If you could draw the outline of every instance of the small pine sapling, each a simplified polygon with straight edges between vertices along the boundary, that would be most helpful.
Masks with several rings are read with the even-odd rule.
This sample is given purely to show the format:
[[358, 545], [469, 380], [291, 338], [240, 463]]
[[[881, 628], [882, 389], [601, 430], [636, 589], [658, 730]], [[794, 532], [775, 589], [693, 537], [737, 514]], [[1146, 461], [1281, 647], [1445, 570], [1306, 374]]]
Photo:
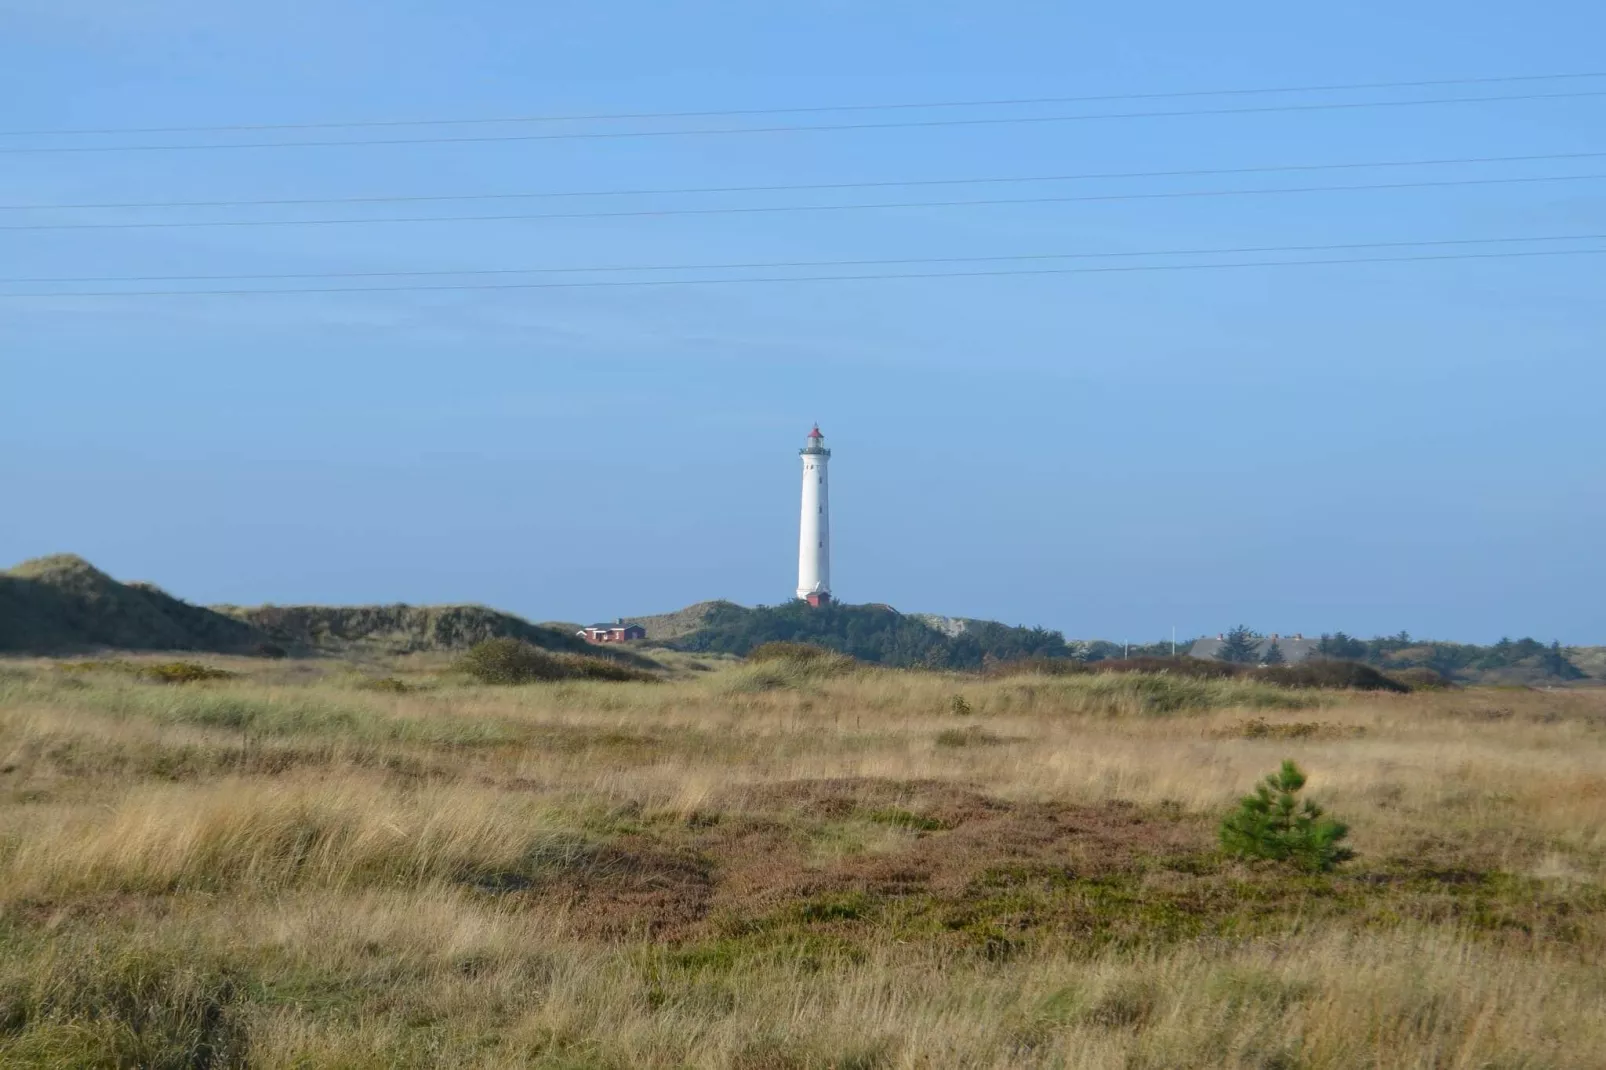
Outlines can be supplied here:
[[1354, 852], [1341, 844], [1348, 834], [1348, 826], [1324, 815], [1322, 808], [1309, 798], [1301, 802], [1297, 797], [1307, 778], [1292, 760], [1285, 760], [1277, 773], [1267, 775], [1251, 795], [1243, 797], [1238, 809], [1223, 819], [1219, 833], [1223, 849], [1236, 856], [1286, 862], [1311, 873], [1328, 871], [1338, 864], [1354, 857]]

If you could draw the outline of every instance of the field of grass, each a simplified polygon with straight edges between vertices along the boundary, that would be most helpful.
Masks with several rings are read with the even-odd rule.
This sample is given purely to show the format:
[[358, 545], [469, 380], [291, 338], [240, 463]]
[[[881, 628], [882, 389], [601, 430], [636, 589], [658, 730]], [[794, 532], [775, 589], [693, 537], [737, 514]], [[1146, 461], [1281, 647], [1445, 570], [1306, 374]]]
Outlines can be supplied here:
[[[723, 1067], [757, 1070], [902, 1067], [1599, 1069], [1606, 1038], [1606, 691], [1469, 690], [1401, 695], [1278, 690], [1252, 681], [1133, 675], [998, 678], [861, 669], [833, 660], [744, 664], [679, 657], [665, 682], [566, 681], [515, 687], [473, 686], [425, 658], [371, 662], [211, 660], [234, 676], [177, 683], [138, 660], [66, 668], [46, 660], [0, 662], [0, 1065], [8, 1067]], [[1309, 792], [1351, 827], [1358, 858], [1331, 875], [1310, 876], [1222, 858], [1214, 838], [1220, 815], [1285, 757], [1310, 773]]]

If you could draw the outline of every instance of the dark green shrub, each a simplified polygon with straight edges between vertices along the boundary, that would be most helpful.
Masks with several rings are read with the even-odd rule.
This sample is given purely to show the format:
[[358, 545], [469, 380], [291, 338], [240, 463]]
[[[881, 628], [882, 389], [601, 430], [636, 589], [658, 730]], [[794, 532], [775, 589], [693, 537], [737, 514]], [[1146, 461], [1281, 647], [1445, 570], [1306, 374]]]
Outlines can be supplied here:
[[142, 678], [160, 683], [177, 684], [220, 680], [234, 678], [234, 673], [195, 662], [178, 661], [141, 666], [138, 673]]
[[482, 683], [510, 685], [565, 678], [567, 674], [556, 656], [525, 641], [505, 637], [485, 640], [475, 644], [458, 659], [456, 668]]
[[1386, 675], [1373, 667], [1356, 662], [1331, 660], [1310, 660], [1297, 665], [1270, 667], [1259, 671], [1256, 677], [1276, 686], [1291, 688], [1323, 688], [1404, 693], [1410, 691], [1410, 687]]
[[1310, 872], [1326, 872], [1355, 854], [1341, 843], [1348, 835], [1348, 826], [1324, 815], [1323, 811], [1313, 800], [1296, 798], [1307, 779], [1294, 762], [1286, 759], [1277, 773], [1267, 775], [1252, 794], [1241, 799], [1239, 808], [1222, 821], [1219, 832], [1221, 844], [1230, 855], [1284, 862]]
[[273, 642], [263, 642], [257, 644], [252, 651], [253, 656], [271, 659], [284, 659], [289, 655], [285, 647]]
[[545, 681], [584, 679], [621, 682], [655, 680], [654, 675], [608, 659], [547, 651], [521, 640], [510, 638], [495, 638], [475, 644], [456, 663], [457, 669], [482, 683], [502, 685], [514, 685]]

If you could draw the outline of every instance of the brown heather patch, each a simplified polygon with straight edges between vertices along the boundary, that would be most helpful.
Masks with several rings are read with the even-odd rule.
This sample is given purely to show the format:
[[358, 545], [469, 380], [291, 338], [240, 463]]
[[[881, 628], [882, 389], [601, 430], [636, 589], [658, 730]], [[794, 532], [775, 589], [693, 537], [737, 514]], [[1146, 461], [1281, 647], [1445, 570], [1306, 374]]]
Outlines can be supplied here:
[[[834, 895], [963, 897], [984, 875], [998, 870], [1043, 868], [1067, 876], [1096, 876], [1148, 866], [1208, 849], [1208, 832], [1196, 822], [1182, 821], [1116, 801], [1099, 807], [1009, 803], [964, 787], [935, 781], [900, 781], [872, 778], [835, 778], [749, 787], [733, 792], [729, 799], [747, 815], [719, 821], [698, 833], [694, 841], [716, 864], [715, 910], [726, 916], [757, 917], [795, 900]], [[891, 814], [925, 819], [918, 824], [909, 821], [909, 842], [899, 851], [847, 856], [825, 864], [811, 861], [806, 837], [796, 828], [796, 821], [865, 821], [888, 824]]]

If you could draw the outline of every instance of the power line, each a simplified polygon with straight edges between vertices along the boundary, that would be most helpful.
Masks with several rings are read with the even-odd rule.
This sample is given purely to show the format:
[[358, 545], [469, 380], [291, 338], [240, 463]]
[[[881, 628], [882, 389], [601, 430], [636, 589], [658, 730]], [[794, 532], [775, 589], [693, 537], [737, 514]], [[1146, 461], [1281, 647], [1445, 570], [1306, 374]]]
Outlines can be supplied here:
[[206, 220], [2, 225], [0, 231], [40, 231], [223, 228], [431, 223], [438, 222], [504, 222], [515, 221], [754, 214], [922, 208], [937, 208], [1153, 200], [1356, 191], [1367, 191], [1500, 185], [1606, 179], [1603, 173], [1571, 175], [1432, 180], [1375, 184], [1101, 194], [1043, 197], [974, 199], [913, 202], [906, 201], [827, 205], [753, 206], [478, 215], [394, 217], [382, 218], [349, 217], [294, 220]]
[[111, 291], [68, 291], [25, 294], [0, 294], [0, 299], [39, 298], [87, 298], [199, 296], [247, 296], [415, 292], [437, 292], [687, 286], [816, 282], [871, 281], [1192, 271], [1276, 267], [1290, 267], [1499, 259], [1530, 257], [1606, 254], [1605, 247], [1597, 249], [1521, 251], [1437, 254], [1403, 257], [1367, 257], [1293, 261], [1252, 261], [1216, 264], [1114, 266], [1102, 267], [1005, 269], [961, 272], [794, 276], [762, 276], [745, 278], [628, 280], [479, 284], [454, 284], [435, 286], [402, 285], [378, 287], [318, 287], [275, 289]]
[[204, 133], [480, 125], [730, 117], [760, 115], [836, 113], [951, 108], [1020, 106], [1207, 97], [1421, 88], [1467, 85], [1525, 83], [1606, 78], [1606, 72], [1575, 73], [1493, 76], [1447, 79], [1292, 86], [1193, 90], [1141, 93], [982, 99], [734, 109], [430, 119], [416, 119], [104, 128], [47, 129], [0, 131], [0, 137], [55, 136], [97, 136], [127, 134]]
[[1606, 240], [1606, 233], [1383, 241], [1352, 243], [1124, 251], [1101, 251], [941, 257], [816, 260], [638, 265], [605, 265], [554, 267], [255, 274], [168, 275], [77, 277], [0, 277], [0, 284], [89, 284], [122, 283], [398, 278], [543, 274], [745, 270], [991, 263], [1016, 261], [1246, 255], [1323, 252], [1355, 250]]
[[1308, 112], [1601, 97], [1606, 90], [1582, 90], [1565, 92], [1429, 98], [1411, 100], [1317, 103], [1218, 109], [1185, 109], [1136, 112], [1113, 112], [1047, 116], [1005, 116], [828, 124], [756, 126], [719, 128], [687, 128], [641, 131], [590, 131], [549, 133], [216, 143], [181, 143], [98, 146], [33, 146], [0, 148], [0, 155], [236, 150], [248, 149], [394, 146], [420, 144], [459, 144], [742, 135], [1058, 123], [1080, 121]]
[[1204, 168], [1001, 177], [918, 179], [848, 182], [733, 186], [424, 195], [374, 195], [350, 197], [252, 199], [201, 201], [73, 203], [69, 204], [0, 204], [0, 211], [41, 211], [220, 208], [225, 207], [283, 207], [334, 204], [364, 204], [683, 195], [820, 191], [907, 187], [922, 187], [1211, 176], [1218, 175], [1306, 172], [1594, 159], [1606, 156], [1606, 152], [1585, 152], [1313, 164], [1292, 164], [1223, 168]]

